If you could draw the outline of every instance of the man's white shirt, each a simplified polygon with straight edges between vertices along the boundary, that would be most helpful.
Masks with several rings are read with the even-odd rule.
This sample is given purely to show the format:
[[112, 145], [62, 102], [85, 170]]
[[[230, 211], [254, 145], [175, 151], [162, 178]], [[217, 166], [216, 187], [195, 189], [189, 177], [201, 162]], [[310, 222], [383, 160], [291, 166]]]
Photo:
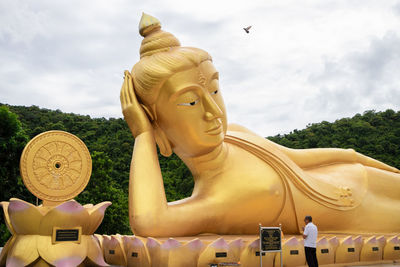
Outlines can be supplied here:
[[310, 222], [305, 227], [304, 231], [304, 235], [306, 235], [307, 236], [304, 241], [304, 245], [305, 247], [309, 247], [316, 248], [316, 244], [318, 233], [318, 231], [317, 226]]

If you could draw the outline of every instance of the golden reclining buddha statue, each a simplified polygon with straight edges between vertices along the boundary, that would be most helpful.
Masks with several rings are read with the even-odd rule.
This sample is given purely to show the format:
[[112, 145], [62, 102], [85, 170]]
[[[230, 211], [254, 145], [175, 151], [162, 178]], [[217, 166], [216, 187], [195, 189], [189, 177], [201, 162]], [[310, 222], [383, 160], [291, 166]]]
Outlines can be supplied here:
[[[140, 61], [135, 64], [131, 72], [126, 71], [120, 97], [124, 117], [135, 139], [130, 173], [129, 194], [129, 212], [132, 231], [137, 235], [158, 237], [167, 236], [190, 236], [203, 233], [226, 234], [257, 234], [259, 224], [276, 227], [281, 222], [284, 233], [299, 234], [305, 214], [312, 214], [320, 231], [330, 233], [389, 233], [400, 232], [400, 170], [349, 149], [292, 149], [281, 146], [264, 138], [241, 126], [228, 123], [222, 93], [218, 83], [219, 75], [212, 62], [211, 56], [205, 51], [197, 48], [183, 47], [175, 36], [161, 29], [161, 23], [155, 18], [144, 13], [139, 26], [139, 33], [144, 37], [140, 50]], [[195, 183], [192, 196], [178, 201], [167, 203], [157, 152], [157, 145], [162, 155], [169, 156], [175, 152], [188, 167], [193, 175]]]

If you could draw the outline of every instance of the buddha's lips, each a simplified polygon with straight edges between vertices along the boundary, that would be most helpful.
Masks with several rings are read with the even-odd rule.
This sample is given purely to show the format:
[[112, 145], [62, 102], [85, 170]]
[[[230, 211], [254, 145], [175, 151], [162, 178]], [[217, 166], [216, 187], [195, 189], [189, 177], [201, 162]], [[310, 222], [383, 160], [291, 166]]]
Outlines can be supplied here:
[[217, 134], [221, 133], [222, 128], [222, 124], [218, 123], [217, 125], [206, 131], [206, 133], [213, 135], [217, 135]]

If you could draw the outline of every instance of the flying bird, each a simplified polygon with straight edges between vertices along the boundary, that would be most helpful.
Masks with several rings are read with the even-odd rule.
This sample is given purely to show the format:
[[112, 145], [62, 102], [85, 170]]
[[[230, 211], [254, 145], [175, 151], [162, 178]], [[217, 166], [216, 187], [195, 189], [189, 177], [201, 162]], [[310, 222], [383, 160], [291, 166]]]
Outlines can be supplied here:
[[249, 27], [243, 28], [246, 33], [248, 34], [250, 29], [252, 26], [247, 26]]

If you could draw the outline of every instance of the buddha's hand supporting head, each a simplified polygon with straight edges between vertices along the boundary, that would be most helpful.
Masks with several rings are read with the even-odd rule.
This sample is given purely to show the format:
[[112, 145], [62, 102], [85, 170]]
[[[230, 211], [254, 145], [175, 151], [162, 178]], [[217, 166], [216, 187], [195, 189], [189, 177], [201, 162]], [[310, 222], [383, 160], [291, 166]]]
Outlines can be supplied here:
[[218, 73], [212, 63], [210, 55], [201, 49], [189, 47], [181, 47], [177, 38], [170, 33], [161, 30], [161, 23], [155, 18], [144, 14], [139, 25], [139, 32], [144, 38], [141, 45], [140, 52], [141, 60], [132, 68], [131, 75], [127, 72], [121, 94], [121, 101], [125, 118], [134, 136], [146, 131], [152, 130], [161, 154], [168, 157], [174, 150], [178, 155], [193, 156], [199, 156], [211, 151], [223, 142], [227, 126], [224, 102], [218, 84]]
[[138, 102], [134, 88], [133, 83], [132, 77], [129, 71], [125, 71], [124, 76], [124, 82], [121, 89], [120, 96], [121, 106], [124, 117], [134, 137], [136, 137], [140, 134], [147, 131], [152, 131], [152, 127], [148, 117], [145, 112], [145, 107]]

